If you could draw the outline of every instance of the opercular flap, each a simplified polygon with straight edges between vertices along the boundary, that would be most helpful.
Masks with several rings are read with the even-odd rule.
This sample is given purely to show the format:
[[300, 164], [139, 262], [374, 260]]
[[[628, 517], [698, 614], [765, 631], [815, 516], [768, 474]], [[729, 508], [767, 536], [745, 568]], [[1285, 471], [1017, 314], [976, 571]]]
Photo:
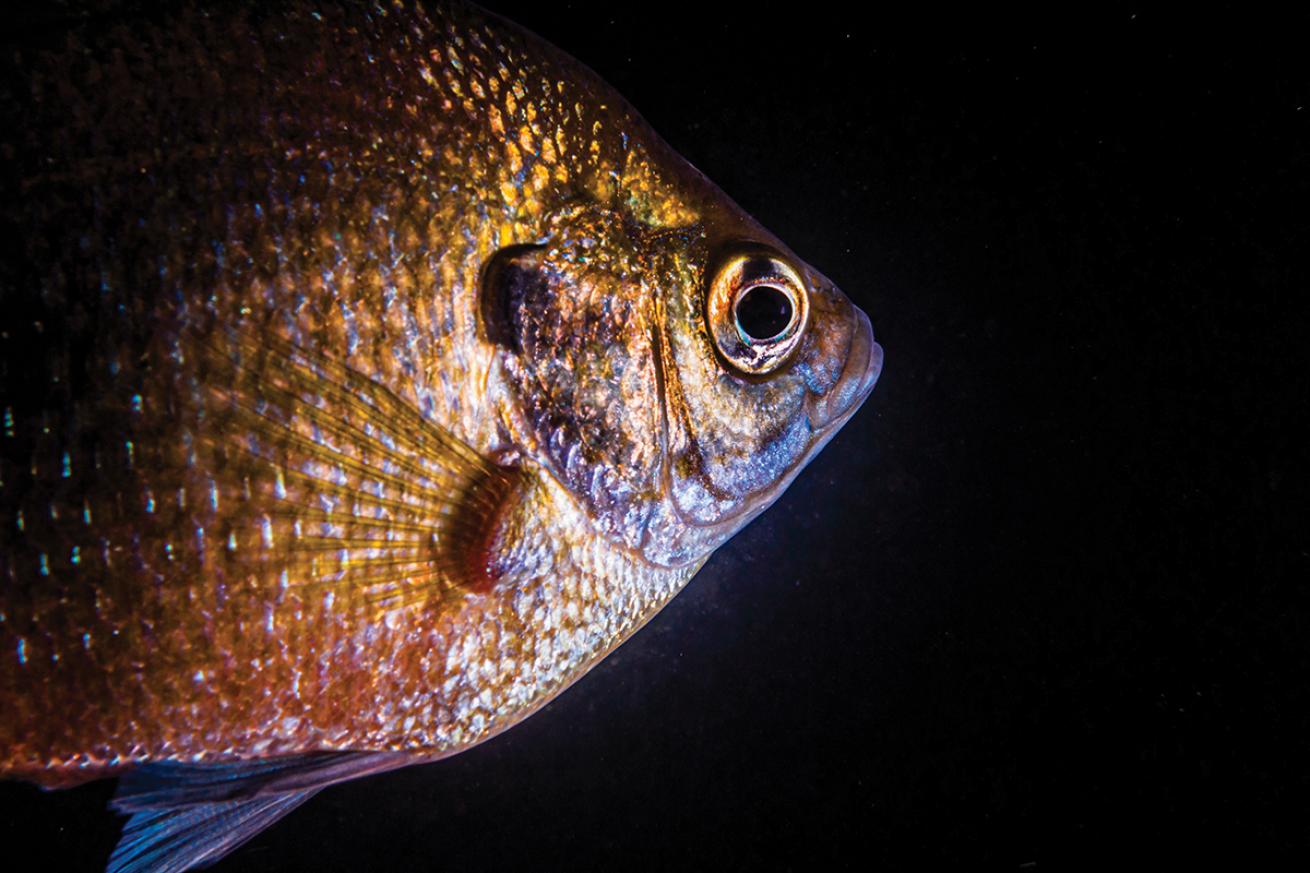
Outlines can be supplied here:
[[639, 546], [660, 485], [664, 424], [661, 398], [655, 290], [644, 240], [632, 237], [620, 219], [603, 210], [579, 209], [562, 220], [544, 245], [515, 247], [496, 254], [484, 271], [482, 310], [487, 336], [507, 351], [505, 368], [523, 420], [537, 442], [538, 452], [553, 472], [586, 506], [604, 531], [630, 546]]

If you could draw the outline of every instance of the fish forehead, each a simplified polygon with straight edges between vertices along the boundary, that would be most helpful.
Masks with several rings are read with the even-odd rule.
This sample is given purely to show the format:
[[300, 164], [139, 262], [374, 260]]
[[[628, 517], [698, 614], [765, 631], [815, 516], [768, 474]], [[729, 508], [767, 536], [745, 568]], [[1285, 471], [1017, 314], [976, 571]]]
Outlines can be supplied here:
[[[687, 222], [686, 207], [658, 197], [660, 171], [633, 146], [645, 130], [616, 97], [564, 56], [494, 19], [452, 4], [361, 10], [290, 5], [287, 13], [215, 21], [185, 9], [160, 30], [115, 31], [107, 46], [81, 46], [36, 62], [33, 93], [14, 135], [23, 197], [7, 199], [6, 220], [21, 225], [35, 293], [5, 292], [30, 319], [5, 351], [6, 413], [24, 448], [4, 455], [6, 482], [19, 467], [34, 471], [25, 494], [3, 500], [5, 587], [0, 639], [0, 698], [11, 704], [0, 738], [11, 773], [54, 765], [92, 769], [132, 760], [279, 753], [314, 748], [407, 748], [439, 754], [465, 747], [530, 713], [653, 614], [695, 569], [657, 571], [597, 538], [557, 483], [539, 479], [515, 513], [519, 584], [445, 602], [440, 609], [389, 613], [385, 621], [364, 621], [319, 591], [264, 599], [244, 579], [189, 572], [226, 547], [220, 530], [197, 525], [197, 514], [240, 494], [213, 494], [191, 464], [190, 444], [205, 428], [183, 398], [203, 376], [160, 323], [254, 327], [326, 354], [384, 387], [482, 452], [514, 444], [514, 428], [492, 376], [490, 350], [478, 337], [474, 298], [482, 262], [497, 248], [535, 239], [558, 204], [583, 196], [613, 203], [628, 170], [651, 221]], [[95, 389], [120, 400], [124, 429], [146, 441], [96, 442], [98, 408], [70, 385], [93, 372]], [[92, 471], [141, 463], [154, 462], [127, 491], [105, 493]], [[107, 569], [127, 560], [147, 567], [151, 584], [128, 588]], [[86, 716], [52, 726], [48, 715], [74, 706]], [[77, 297], [88, 286], [97, 292], [93, 305]]]

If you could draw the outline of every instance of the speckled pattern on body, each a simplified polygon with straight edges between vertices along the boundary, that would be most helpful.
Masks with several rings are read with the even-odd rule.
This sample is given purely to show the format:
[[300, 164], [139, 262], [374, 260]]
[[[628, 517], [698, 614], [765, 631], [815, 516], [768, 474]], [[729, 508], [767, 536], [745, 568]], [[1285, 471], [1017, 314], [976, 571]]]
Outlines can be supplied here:
[[[0, 351], [0, 703], [0, 771], [55, 786], [113, 773], [135, 762], [227, 760], [326, 750], [403, 750], [422, 760], [462, 750], [531, 714], [660, 610], [720, 543], [767, 506], [870, 391], [882, 358], [861, 312], [663, 144], [618, 96], [570, 58], [493, 16], [460, 5], [403, 3], [349, 6], [292, 3], [220, 14], [189, 5], [150, 25], [116, 28], [16, 58], [28, 88], [3, 95], [5, 173]], [[789, 261], [809, 293], [810, 321], [785, 367], [769, 377], [746, 376], [726, 365], [704, 325], [707, 281], [723, 252], [748, 243]], [[487, 270], [500, 257], [515, 267], [503, 301], [485, 299]]]

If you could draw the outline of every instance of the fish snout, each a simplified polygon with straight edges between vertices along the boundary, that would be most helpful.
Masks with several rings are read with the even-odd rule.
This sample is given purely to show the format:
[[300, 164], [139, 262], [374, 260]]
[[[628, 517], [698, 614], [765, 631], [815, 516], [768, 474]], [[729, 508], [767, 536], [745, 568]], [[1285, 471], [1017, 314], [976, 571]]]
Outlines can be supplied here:
[[807, 399], [807, 411], [811, 427], [816, 432], [833, 432], [852, 416], [872, 392], [882, 369], [883, 350], [875, 340], [871, 323], [867, 315], [854, 304], [850, 304], [849, 342], [843, 367], [837, 379], [828, 391], [821, 394], [810, 394]]

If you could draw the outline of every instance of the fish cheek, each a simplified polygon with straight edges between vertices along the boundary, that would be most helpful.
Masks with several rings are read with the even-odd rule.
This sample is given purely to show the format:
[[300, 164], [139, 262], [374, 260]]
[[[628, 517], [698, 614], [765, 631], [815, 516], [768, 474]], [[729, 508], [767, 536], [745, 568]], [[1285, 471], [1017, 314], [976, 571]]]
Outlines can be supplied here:
[[669, 442], [671, 496], [681, 516], [692, 524], [709, 525], [753, 508], [752, 496], [767, 490], [783, 477], [808, 447], [810, 435], [804, 404], [806, 390], [803, 369], [791, 365], [765, 377], [746, 377], [732, 371], [715, 351], [705, 326], [703, 295], [697, 285], [689, 284], [669, 297], [667, 322], [672, 373], [669, 392], [670, 427]]
[[663, 430], [648, 301], [623, 269], [583, 268], [566, 248], [529, 247], [506, 249], [494, 256], [484, 272], [481, 307], [485, 336], [505, 350], [505, 370], [519, 410], [535, 444], [531, 453], [575, 495], [607, 534], [634, 548], [640, 545], [657, 496]]

